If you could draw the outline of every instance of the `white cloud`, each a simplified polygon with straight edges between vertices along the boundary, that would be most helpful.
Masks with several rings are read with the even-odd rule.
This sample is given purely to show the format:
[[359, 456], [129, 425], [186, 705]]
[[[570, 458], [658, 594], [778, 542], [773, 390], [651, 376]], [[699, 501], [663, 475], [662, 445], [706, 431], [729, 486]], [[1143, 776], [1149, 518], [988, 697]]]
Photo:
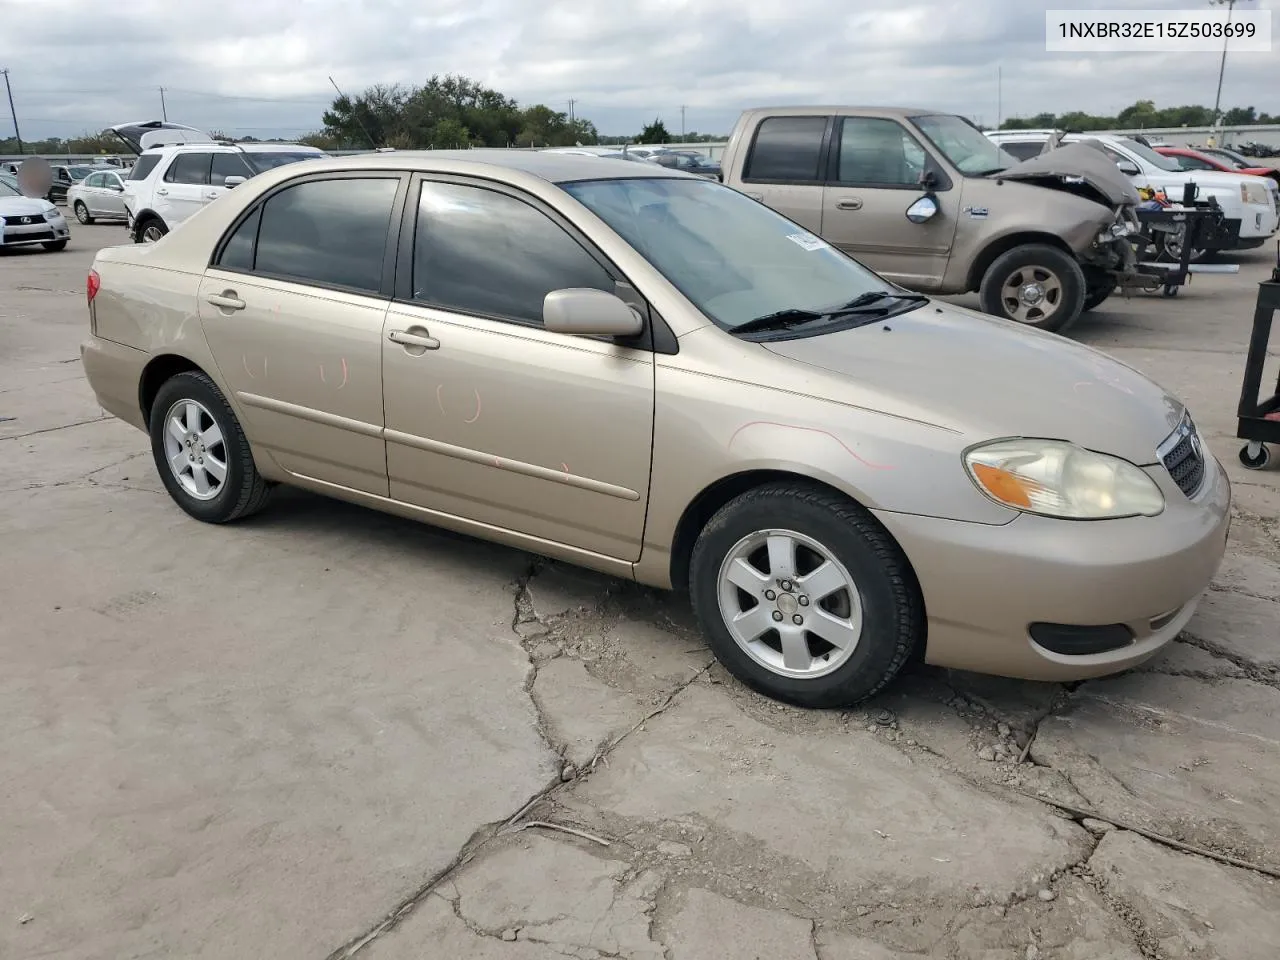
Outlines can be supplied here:
[[[332, 97], [329, 75], [353, 94], [374, 83], [420, 83], [433, 73], [462, 73], [527, 103], [542, 102], [562, 111], [573, 97], [578, 115], [593, 119], [604, 133], [631, 133], [657, 115], [676, 130], [684, 103], [688, 129], [726, 132], [742, 106], [786, 102], [910, 103], [994, 120], [997, 106], [996, 68], [1003, 68], [1003, 115], [1079, 109], [1109, 114], [1142, 97], [1164, 105], [1213, 103], [1219, 55], [1049, 54], [1044, 49], [1044, 10], [1050, 7], [1205, 9], [1203, 0], [1060, 0], [1048, 4], [1019, 0], [878, 0], [842, 5], [829, 0], [652, 0], [591, 4], [574, 0], [298, 0], [291, 6], [267, 0], [137, 0], [104, 6], [100, 0], [0, 0], [0, 28], [25, 138], [74, 134], [124, 120], [158, 117], [163, 85], [170, 118], [229, 132], [294, 135], [318, 128], [323, 107]], [[1280, 113], [1279, 52], [1234, 55], [1229, 60], [1222, 102]], [[1241, 0], [1241, 7], [1280, 9], [1280, 0]], [[0, 103], [0, 136], [12, 133]]]

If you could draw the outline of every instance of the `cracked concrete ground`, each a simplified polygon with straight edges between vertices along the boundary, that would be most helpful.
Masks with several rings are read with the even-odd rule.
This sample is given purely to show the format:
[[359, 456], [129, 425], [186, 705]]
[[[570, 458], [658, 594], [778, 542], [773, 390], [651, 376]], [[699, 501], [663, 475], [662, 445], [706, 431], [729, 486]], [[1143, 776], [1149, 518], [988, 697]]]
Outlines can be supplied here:
[[1210, 594], [1182, 637], [1157, 659], [1126, 675], [1077, 685], [1030, 684], [917, 667], [874, 702], [852, 711], [805, 713], [746, 692], [712, 662], [680, 600], [511, 551], [294, 492], [255, 520], [221, 529], [194, 524], [164, 496], [142, 435], [102, 416], [79, 373], [77, 344], [86, 327], [81, 280], [96, 247], [124, 239], [117, 227], [78, 227], [65, 254], [0, 254], [0, 692], [0, 957], [293, 957], [323, 960], [635, 958], [673, 960], [969, 960], [1272, 959], [1280, 933], [1280, 474], [1238, 468], [1233, 416], [1261, 254], [1242, 257], [1242, 276], [1201, 278], [1179, 298], [1111, 301], [1074, 331], [1181, 393], [1237, 486], [1230, 552]]

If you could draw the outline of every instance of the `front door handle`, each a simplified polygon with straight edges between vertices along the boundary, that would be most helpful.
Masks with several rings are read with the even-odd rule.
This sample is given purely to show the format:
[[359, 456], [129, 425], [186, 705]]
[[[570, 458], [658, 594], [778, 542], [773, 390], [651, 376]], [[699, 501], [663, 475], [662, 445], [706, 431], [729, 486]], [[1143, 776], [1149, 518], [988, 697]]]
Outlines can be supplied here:
[[425, 328], [415, 326], [407, 330], [391, 330], [388, 336], [390, 340], [407, 348], [417, 348], [406, 351], [416, 356], [420, 356], [423, 351], [440, 349], [440, 341], [428, 335]]
[[236, 296], [234, 291], [228, 290], [220, 294], [211, 294], [206, 297], [206, 301], [224, 311], [236, 311], [246, 309], [246, 302]]
[[216, 191], [211, 191], [206, 193], [205, 197], [210, 200], [217, 199], [219, 195]]
[[862, 208], [864, 202], [859, 198], [842, 198], [837, 200], [835, 205], [838, 210], [858, 210]]
[[166, 188], [161, 188], [156, 191], [157, 194], [163, 196], [167, 196], [169, 192]]

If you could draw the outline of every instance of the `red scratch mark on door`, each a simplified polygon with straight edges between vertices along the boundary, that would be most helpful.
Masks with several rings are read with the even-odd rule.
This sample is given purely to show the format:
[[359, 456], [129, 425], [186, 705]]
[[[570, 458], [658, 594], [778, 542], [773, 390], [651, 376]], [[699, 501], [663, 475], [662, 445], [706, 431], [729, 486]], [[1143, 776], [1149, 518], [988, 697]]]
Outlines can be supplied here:
[[446, 415], [445, 407], [444, 409], [442, 398], [443, 384], [437, 385], [436, 394], [437, 403], [442, 415]]
[[348, 366], [345, 357], [341, 358], [342, 376], [342, 380], [337, 389], [340, 390], [347, 385], [348, 379]]
[[242, 364], [245, 371], [251, 380], [255, 380], [256, 378], [249, 368], [247, 361], [247, 355], [242, 355]]
[[319, 374], [322, 384], [326, 382], [323, 363], [319, 363]]
[[478, 390], [474, 390], [476, 405], [475, 414], [469, 419], [464, 420], [465, 423], [470, 424], [475, 422], [480, 418], [482, 408], [481, 399]]
[[751, 421], [736, 429], [730, 439], [728, 445], [730, 449], [740, 433], [751, 427], [763, 425], [814, 433], [828, 437], [838, 443], [846, 452], [860, 463], [871, 469], [880, 470], [895, 469], [892, 465], [879, 464], [865, 459], [834, 434], [820, 428], [803, 426], [770, 421]]
[[570, 474], [569, 468], [567, 464], [562, 462], [561, 466], [562, 470], [566, 475]]

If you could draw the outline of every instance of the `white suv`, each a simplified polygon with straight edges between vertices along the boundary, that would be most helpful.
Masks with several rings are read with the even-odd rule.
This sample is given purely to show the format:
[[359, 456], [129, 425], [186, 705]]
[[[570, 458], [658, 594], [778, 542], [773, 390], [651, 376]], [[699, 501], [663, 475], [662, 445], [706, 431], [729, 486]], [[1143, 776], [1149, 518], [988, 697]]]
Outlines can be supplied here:
[[211, 201], [256, 174], [281, 165], [325, 156], [321, 150], [306, 145], [258, 142], [240, 143], [218, 140], [194, 128], [158, 121], [117, 125], [111, 128], [139, 157], [125, 180], [124, 201], [130, 235], [135, 242], [155, 242]]
[[[1183, 185], [1191, 180], [1197, 184], [1199, 199], [1215, 198], [1225, 214], [1224, 231], [1203, 251], [1196, 251], [1196, 260], [1216, 250], [1249, 249], [1263, 245], [1280, 227], [1280, 206], [1268, 180], [1261, 177], [1216, 171], [1184, 171], [1174, 158], [1166, 157], [1134, 139], [1115, 135], [1065, 134], [1059, 141], [1064, 144], [1086, 140], [1095, 140], [1137, 187], [1164, 188], [1170, 200], [1177, 202], [1181, 199]], [[1037, 155], [1052, 136], [1060, 135], [1056, 130], [1021, 130], [986, 133], [1002, 149], [1021, 160]]]

